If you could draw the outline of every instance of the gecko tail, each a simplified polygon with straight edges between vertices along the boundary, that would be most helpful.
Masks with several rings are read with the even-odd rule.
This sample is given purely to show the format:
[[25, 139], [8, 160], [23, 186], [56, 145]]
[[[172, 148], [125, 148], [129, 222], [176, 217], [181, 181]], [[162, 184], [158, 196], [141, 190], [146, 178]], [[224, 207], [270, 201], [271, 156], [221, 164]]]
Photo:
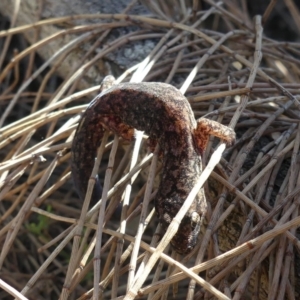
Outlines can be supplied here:
[[[100, 122], [100, 117], [96, 115], [91, 116], [90, 117], [88, 109], [83, 116], [79, 124], [72, 144], [71, 155], [71, 168], [74, 185], [80, 199], [84, 201], [88, 185], [89, 179], [90, 179], [95, 161], [97, 149], [100, 144], [104, 134], [104, 129]], [[95, 183], [91, 201], [91, 203], [95, 203], [101, 198], [102, 192], [102, 188], [97, 174], [95, 179]]]

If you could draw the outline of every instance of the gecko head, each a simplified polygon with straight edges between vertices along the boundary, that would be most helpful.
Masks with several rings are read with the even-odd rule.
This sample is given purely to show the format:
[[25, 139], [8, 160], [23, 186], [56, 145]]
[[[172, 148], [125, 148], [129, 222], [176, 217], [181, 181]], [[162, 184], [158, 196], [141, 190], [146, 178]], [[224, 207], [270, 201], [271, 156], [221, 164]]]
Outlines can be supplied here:
[[[197, 238], [200, 231], [201, 223], [201, 218], [199, 214], [195, 211], [187, 214], [182, 220], [180, 224], [177, 232], [171, 240], [171, 244], [176, 252], [180, 254], [187, 254], [192, 251], [197, 243]], [[166, 213], [163, 216], [163, 220], [160, 220], [164, 231], [166, 231], [168, 227], [172, 220], [171, 216]]]
[[[202, 222], [206, 213], [206, 203], [204, 193], [202, 189], [200, 191], [187, 212], [179, 224], [178, 229], [176, 233], [173, 237], [170, 243], [175, 251], [180, 254], [186, 254], [192, 251], [196, 245]], [[172, 193], [172, 197], [168, 197], [159, 195], [155, 200], [156, 210], [163, 232], [165, 233], [180, 209], [185, 199], [185, 194], [183, 199], [178, 196], [183, 196], [176, 193], [175, 196]]]

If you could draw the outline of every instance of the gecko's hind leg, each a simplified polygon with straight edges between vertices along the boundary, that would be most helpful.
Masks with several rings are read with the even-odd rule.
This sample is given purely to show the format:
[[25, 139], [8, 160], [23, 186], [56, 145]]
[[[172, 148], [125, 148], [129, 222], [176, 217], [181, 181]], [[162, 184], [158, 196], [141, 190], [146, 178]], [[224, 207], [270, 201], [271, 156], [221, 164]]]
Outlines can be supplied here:
[[100, 92], [105, 91], [105, 90], [110, 88], [114, 85], [116, 84], [116, 79], [111, 75], [107, 75], [109, 76], [104, 77], [103, 81], [101, 83], [100, 88]]
[[194, 136], [195, 142], [201, 154], [202, 152], [202, 155], [207, 145], [209, 138], [210, 134], [217, 137], [224, 141], [228, 147], [232, 146], [235, 142], [235, 138], [236, 136], [234, 130], [230, 128], [215, 121], [204, 118], [202, 118], [197, 120], [197, 126], [195, 130], [194, 131]]

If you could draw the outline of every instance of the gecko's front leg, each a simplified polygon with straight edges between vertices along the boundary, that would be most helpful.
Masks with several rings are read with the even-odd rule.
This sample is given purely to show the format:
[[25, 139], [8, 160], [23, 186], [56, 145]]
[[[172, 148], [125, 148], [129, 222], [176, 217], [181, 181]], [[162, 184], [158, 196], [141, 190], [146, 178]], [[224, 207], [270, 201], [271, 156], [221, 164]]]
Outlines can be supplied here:
[[227, 146], [228, 147], [232, 146], [235, 142], [236, 138], [236, 135], [233, 129], [218, 122], [209, 119], [203, 118], [197, 120], [197, 126], [195, 130], [194, 131], [194, 140], [197, 147], [201, 154], [203, 154], [206, 148], [210, 135], [216, 136], [225, 142]]

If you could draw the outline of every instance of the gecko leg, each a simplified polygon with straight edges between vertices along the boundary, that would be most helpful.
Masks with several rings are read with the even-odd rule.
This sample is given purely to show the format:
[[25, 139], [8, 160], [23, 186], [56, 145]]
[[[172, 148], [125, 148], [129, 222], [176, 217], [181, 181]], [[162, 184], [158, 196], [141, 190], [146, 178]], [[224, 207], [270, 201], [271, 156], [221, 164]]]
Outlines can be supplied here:
[[195, 130], [194, 131], [194, 139], [197, 147], [199, 151], [203, 154], [206, 148], [209, 138], [210, 134], [217, 137], [224, 141], [228, 147], [232, 146], [235, 142], [236, 135], [235, 134], [234, 130], [218, 122], [208, 119], [204, 118], [200, 118], [202, 119], [197, 120], [197, 126]]
[[114, 76], [110, 75], [109, 75], [105, 77], [104, 77], [103, 81], [101, 83], [100, 88], [100, 92], [101, 92], [112, 87], [114, 84], [115, 86], [115, 81], [116, 81]]

